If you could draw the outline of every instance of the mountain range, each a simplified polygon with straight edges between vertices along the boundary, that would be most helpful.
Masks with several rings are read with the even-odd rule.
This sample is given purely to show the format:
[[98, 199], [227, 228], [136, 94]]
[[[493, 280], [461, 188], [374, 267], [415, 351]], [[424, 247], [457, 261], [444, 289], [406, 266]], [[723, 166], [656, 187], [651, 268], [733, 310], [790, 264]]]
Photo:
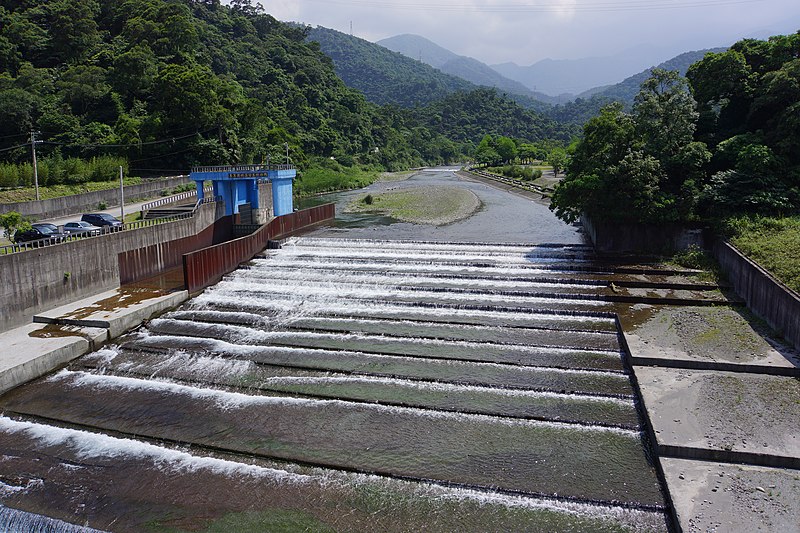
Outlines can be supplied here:
[[[524, 107], [538, 111], [554, 119], [571, 124], [582, 124], [609, 101], [621, 101], [627, 106], [631, 106], [641, 83], [651, 74], [651, 65], [617, 83], [595, 86], [576, 95], [565, 94], [555, 97], [531, 90], [519, 82], [504, 76], [476, 59], [456, 54], [420, 36], [406, 34], [382, 40], [374, 43], [324, 27], [317, 27], [309, 30], [307, 40], [319, 42], [320, 50], [333, 59], [337, 74], [350, 86], [363, 92], [368, 100], [380, 104], [391, 104], [403, 107], [426, 106], [456, 92], [473, 91], [481, 86], [495, 88], [500, 94]], [[726, 48], [717, 48], [683, 53], [655, 66], [678, 71], [683, 75], [691, 64], [701, 59], [706, 53], [722, 51]], [[575, 65], [584, 65], [587, 72], [599, 69], [588, 67], [592, 60], [587, 59], [574, 62], [545, 62], [550, 69], [551, 83], [562, 86], [570, 82], [559, 79], [557, 65], [566, 65], [565, 76], [574, 76]], [[600, 65], [609, 65], [608, 61], [598, 60]], [[513, 68], [506, 64], [507, 71]]]
[[491, 67], [473, 58], [456, 54], [421, 36], [410, 34], [403, 34], [378, 41], [374, 43], [410, 58], [429, 65], [441, 72], [467, 80], [478, 86], [494, 87], [503, 92], [533, 98], [541, 102], [552, 104], [560, 103], [560, 100], [542, 92], [533, 91], [522, 83], [505, 76]]

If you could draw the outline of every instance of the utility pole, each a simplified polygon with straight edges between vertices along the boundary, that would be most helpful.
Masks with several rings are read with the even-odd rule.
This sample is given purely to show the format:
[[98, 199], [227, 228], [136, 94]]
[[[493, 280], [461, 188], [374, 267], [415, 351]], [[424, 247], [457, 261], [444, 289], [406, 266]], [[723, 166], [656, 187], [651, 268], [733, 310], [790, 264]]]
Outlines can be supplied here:
[[32, 158], [34, 179], [36, 200], [39, 201], [40, 200], [38, 180], [38, 170], [36, 153], [35, 144], [43, 142], [36, 139], [36, 134], [40, 133], [32, 130], [30, 134], [31, 136]]
[[124, 197], [123, 174], [123, 168], [121, 165], [119, 168], [120, 194], [120, 212], [121, 214], [120, 221], [124, 223]]
[[285, 143], [286, 155], [286, 164], [289, 165], [289, 147], [288, 142]]
[[350, 35], [352, 38], [353, 34], [353, 23], [354, 22], [350, 21]]

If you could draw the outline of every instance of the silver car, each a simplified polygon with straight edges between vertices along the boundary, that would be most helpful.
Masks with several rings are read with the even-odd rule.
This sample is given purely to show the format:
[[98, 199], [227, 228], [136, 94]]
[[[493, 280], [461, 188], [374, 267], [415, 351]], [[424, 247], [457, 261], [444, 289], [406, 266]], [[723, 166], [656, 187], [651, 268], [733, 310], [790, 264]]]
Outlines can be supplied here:
[[71, 235], [88, 236], [99, 235], [102, 231], [100, 227], [91, 224], [83, 221], [76, 221], [74, 222], [70, 222], [64, 225], [64, 232]]

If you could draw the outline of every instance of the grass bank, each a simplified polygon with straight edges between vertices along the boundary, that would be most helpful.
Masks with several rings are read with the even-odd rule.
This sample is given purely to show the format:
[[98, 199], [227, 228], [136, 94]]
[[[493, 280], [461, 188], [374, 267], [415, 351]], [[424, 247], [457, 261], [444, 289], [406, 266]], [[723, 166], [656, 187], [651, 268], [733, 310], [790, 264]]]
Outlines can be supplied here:
[[363, 188], [375, 182], [380, 178], [381, 172], [376, 170], [365, 170], [353, 167], [342, 167], [338, 169], [315, 167], [303, 171], [294, 184], [294, 194], [298, 197], [304, 197], [322, 193]]
[[751, 217], [743, 217], [730, 219], [725, 222], [724, 232], [732, 244], [738, 248], [741, 252], [767, 270], [796, 292], [800, 293], [800, 216], [784, 218]]
[[[40, 196], [40, 200], [49, 199], [102, 190], [114, 189], [119, 187], [119, 180], [111, 180], [113, 181], [89, 182], [79, 184], [63, 185], [43, 186], [39, 188]], [[31, 201], [36, 201], [35, 187], [23, 187], [0, 191], [0, 203], [13, 203]], [[124, 185], [136, 185], [142, 183], [141, 177], [128, 177], [123, 180]]]
[[443, 225], [452, 223], [470, 216], [480, 208], [481, 202], [475, 194], [465, 189], [454, 187], [416, 187], [389, 191], [374, 195], [368, 194], [359, 198], [348, 207], [348, 211], [359, 212], [372, 212], [384, 214], [403, 221], [420, 224]]

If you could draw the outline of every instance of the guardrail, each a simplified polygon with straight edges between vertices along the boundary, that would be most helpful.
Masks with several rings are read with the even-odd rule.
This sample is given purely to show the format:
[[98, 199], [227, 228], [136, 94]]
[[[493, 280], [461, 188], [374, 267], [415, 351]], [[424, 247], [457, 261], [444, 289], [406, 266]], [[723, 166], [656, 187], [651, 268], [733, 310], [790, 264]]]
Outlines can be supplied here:
[[166, 223], [193, 217], [201, 205], [218, 201], [222, 201], [222, 197], [207, 197], [196, 202], [192, 211], [158, 219], [141, 220], [125, 223], [121, 226], [119, 230], [114, 230], [107, 226], [102, 228], [101, 233], [92, 235], [87, 233], [79, 234], [71, 234], [63, 237], [42, 239], [23, 243], [7, 245], [0, 247], [0, 255], [4, 255], [18, 253], [40, 248], [58, 245], [82, 239], [101, 237], [121, 231], [137, 230], [142, 228]]
[[216, 166], [204, 166], [192, 168], [192, 172], [242, 172], [253, 171], [276, 170], [287, 170], [296, 169], [296, 165], [284, 164], [255, 164], [251, 165]]
[[335, 214], [335, 204], [325, 204], [323, 205], [277, 217], [261, 227], [252, 234], [183, 255], [184, 277], [185, 285], [190, 293], [195, 293], [219, 281], [226, 274], [236, 269], [239, 264], [250, 259], [267, 246], [268, 241], [290, 235], [294, 232], [334, 218]]
[[[194, 189], [166, 197], [144, 204], [140, 207], [140, 211], [143, 212], [160, 206], [165, 205], [196, 196], [197, 193], [196, 188]], [[211, 194], [213, 191], [213, 187], [209, 186], [204, 188], [204, 194]]]
[[520, 180], [499, 175], [482, 170], [468, 167], [464, 169], [464, 171], [470, 173], [489, 179], [510, 185], [522, 189], [545, 195], [546, 194], [552, 194], [553, 190], [532, 184], [526, 183]]

